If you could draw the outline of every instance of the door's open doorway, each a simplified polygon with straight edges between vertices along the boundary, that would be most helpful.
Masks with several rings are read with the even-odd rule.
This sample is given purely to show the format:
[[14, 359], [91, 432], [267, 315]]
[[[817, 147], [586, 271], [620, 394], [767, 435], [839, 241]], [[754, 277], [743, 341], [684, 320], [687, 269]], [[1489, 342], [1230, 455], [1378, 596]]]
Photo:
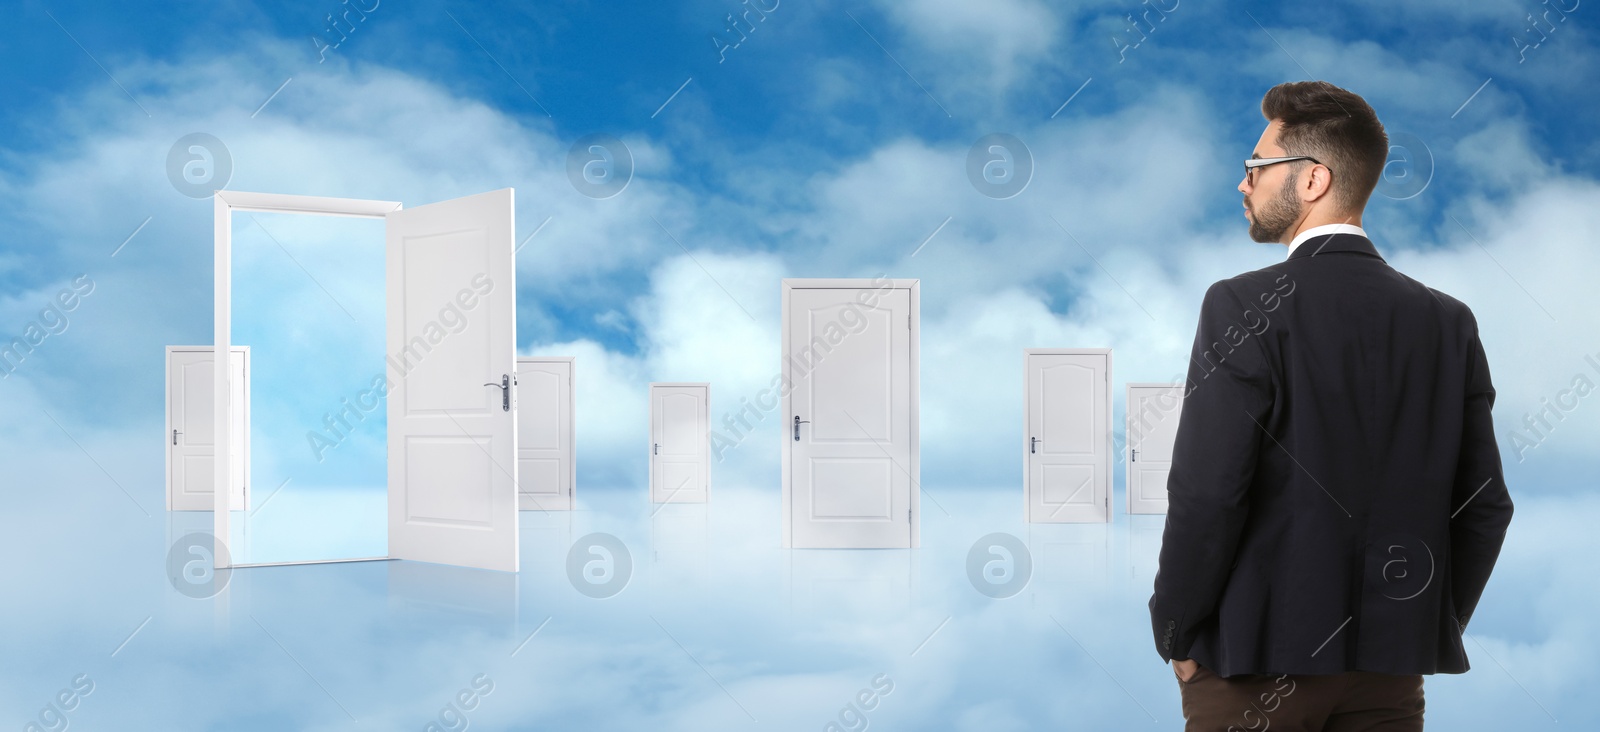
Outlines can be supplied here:
[[[381, 419], [385, 428], [387, 555], [333, 560], [407, 559], [507, 571], [518, 570], [515, 348], [514, 198], [511, 188], [408, 209], [395, 202], [225, 191], [215, 194], [215, 350], [229, 349], [233, 339], [234, 276], [233, 213], [242, 212], [377, 219], [383, 221], [382, 389], [388, 405]], [[307, 562], [232, 562], [226, 547], [237, 510], [227, 491], [218, 491], [214, 514], [215, 566], [221, 568]], [[213, 433], [217, 444], [228, 444], [235, 426], [229, 394], [231, 377], [224, 361], [215, 362], [213, 376]], [[213, 460], [214, 485], [226, 485], [233, 468], [229, 451], [220, 451]], [[283, 328], [313, 328], [315, 323], [285, 322]], [[321, 525], [314, 530], [338, 532], [338, 525]]]

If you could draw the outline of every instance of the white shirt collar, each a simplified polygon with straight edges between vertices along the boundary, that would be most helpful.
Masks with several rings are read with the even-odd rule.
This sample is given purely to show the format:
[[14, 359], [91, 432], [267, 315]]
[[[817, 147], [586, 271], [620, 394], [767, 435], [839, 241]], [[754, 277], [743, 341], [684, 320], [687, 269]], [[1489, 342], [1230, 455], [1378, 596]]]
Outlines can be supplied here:
[[1365, 231], [1359, 226], [1341, 223], [1316, 226], [1300, 232], [1288, 246], [1288, 255], [1292, 255], [1296, 247], [1307, 239], [1315, 236], [1342, 233], [1353, 234], [1366, 237]]

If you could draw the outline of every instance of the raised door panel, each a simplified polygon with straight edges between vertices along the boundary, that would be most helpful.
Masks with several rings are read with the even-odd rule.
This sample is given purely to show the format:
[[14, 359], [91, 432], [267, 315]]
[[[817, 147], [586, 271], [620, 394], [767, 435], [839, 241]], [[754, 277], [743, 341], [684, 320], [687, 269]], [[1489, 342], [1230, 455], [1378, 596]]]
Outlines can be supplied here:
[[785, 439], [794, 439], [793, 416], [804, 420], [791, 447], [790, 514], [793, 547], [844, 548], [909, 547], [911, 534], [911, 383], [910, 291], [898, 288], [880, 295], [870, 309], [858, 306], [868, 289], [793, 289], [789, 304], [789, 342], [786, 349], [794, 387], [791, 393], [791, 422], [785, 425]]
[[1166, 487], [1183, 400], [1183, 384], [1128, 386], [1126, 429], [1128, 449], [1128, 509], [1130, 513], [1157, 514], [1166, 513], [1168, 500]]
[[519, 503], [522, 510], [570, 510], [572, 506], [572, 449], [571, 361], [520, 360], [518, 364], [518, 417]]
[[653, 385], [652, 390], [652, 422], [651, 495], [654, 502], [694, 503], [707, 501], [709, 482], [707, 452], [709, 447], [708, 390], [700, 385]]
[[[174, 510], [212, 510], [214, 506], [215, 461], [214, 384], [214, 360], [211, 349], [174, 350], [169, 354], [168, 413], [169, 432], [166, 437], [170, 462], [169, 509]], [[230, 388], [233, 405], [230, 438], [236, 458], [230, 462], [231, 488], [230, 504], [237, 510], [247, 509], [248, 461], [248, 351], [239, 347], [230, 363], [233, 373]]]
[[1027, 483], [1025, 487], [1028, 520], [1035, 522], [1099, 522], [1109, 519], [1107, 500], [1109, 492], [1109, 426], [1105, 398], [1107, 394], [1108, 360], [1104, 354], [1026, 354], [1026, 396], [1028, 442], [1025, 451]]
[[387, 352], [399, 383], [388, 397], [389, 554], [396, 558], [510, 571], [518, 569], [516, 402], [508, 379], [515, 369], [515, 275], [512, 258], [513, 196], [510, 188], [390, 213], [386, 217]]

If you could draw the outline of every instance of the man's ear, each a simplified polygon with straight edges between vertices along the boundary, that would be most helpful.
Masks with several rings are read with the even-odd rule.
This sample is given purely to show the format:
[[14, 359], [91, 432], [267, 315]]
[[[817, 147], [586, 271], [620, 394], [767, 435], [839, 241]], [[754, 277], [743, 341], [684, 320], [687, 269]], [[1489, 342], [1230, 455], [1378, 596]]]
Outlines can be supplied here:
[[1331, 178], [1330, 171], [1324, 166], [1313, 165], [1309, 168], [1310, 173], [1302, 190], [1302, 200], [1306, 203], [1313, 203], [1331, 195]]

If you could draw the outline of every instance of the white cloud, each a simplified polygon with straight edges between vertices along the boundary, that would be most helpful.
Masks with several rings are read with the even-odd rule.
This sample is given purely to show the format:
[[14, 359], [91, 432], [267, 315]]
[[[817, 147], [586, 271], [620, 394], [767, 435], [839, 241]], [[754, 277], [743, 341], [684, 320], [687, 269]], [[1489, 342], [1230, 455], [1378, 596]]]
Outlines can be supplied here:
[[1600, 373], [1584, 360], [1584, 354], [1600, 354], [1600, 317], [1587, 273], [1600, 269], [1600, 253], [1582, 242], [1583, 233], [1600, 227], [1600, 186], [1585, 180], [1563, 177], [1536, 184], [1502, 204], [1473, 197], [1446, 215], [1437, 233], [1442, 248], [1385, 253], [1398, 269], [1469, 304], [1476, 315], [1497, 390], [1495, 414], [1498, 438], [1509, 467], [1519, 462], [1510, 444], [1513, 429], [1539, 444], [1525, 453], [1529, 461], [1593, 460], [1593, 446], [1600, 434], [1600, 397], [1568, 398], [1575, 408], [1561, 411], [1563, 417], [1544, 440], [1520, 426], [1526, 413], [1541, 411], [1544, 400], [1557, 401], [1558, 393], [1571, 387], [1577, 374], [1600, 386]]
[[[1113, 346], [1119, 380], [1170, 380], [1185, 360], [1199, 295], [1211, 281], [1279, 260], [1276, 249], [1245, 242], [1242, 220], [1217, 229], [1207, 202], [1237, 182], [1214, 143], [1219, 125], [1198, 92], [1156, 85], [1143, 100], [1104, 116], [1077, 115], [1017, 129], [1036, 162], [1035, 178], [1023, 195], [999, 202], [980, 195], [965, 178], [965, 146], [898, 138], [813, 176], [797, 193], [743, 217], [763, 226], [757, 242], [709, 217], [727, 202], [693, 198], [670, 183], [674, 158], [648, 137], [629, 137], [641, 173], [620, 197], [598, 201], [579, 195], [565, 178], [565, 147], [549, 132], [390, 69], [337, 67], [299, 79], [254, 120], [223, 104], [270, 94], [268, 82], [239, 80], [218, 63], [162, 68], [171, 93], [149, 103], [189, 121], [96, 133], [48, 165], [35, 160], [7, 182], [59, 245], [58, 262], [93, 261], [100, 290], [85, 303], [70, 332], [46, 343], [24, 373], [51, 394], [88, 379], [137, 409], [118, 412], [146, 425], [159, 421], [160, 364], [148, 357], [105, 379], [104, 347], [156, 355], [164, 343], [205, 342], [209, 309], [209, 207], [173, 193], [161, 165], [169, 141], [192, 129], [215, 130], [235, 154], [234, 187], [425, 202], [511, 185], [519, 189], [520, 236], [549, 221], [518, 259], [525, 324], [584, 332], [595, 320], [556, 321], [591, 307], [601, 330], [557, 345], [538, 335], [523, 351], [580, 354], [579, 382], [582, 398], [583, 461], [611, 484], [638, 478], [648, 380], [713, 381], [714, 423], [768, 385], [777, 368], [777, 290], [781, 276], [914, 276], [924, 280], [926, 444], [984, 445], [981, 459], [943, 462], [929, 449], [929, 483], [1007, 481], [1013, 473], [1008, 437], [1018, 402], [1014, 362], [1028, 346]], [[1571, 238], [1585, 227], [1592, 185], [1552, 174], [1536, 157], [1522, 127], [1508, 123], [1463, 139], [1453, 156], [1509, 194], [1533, 180], [1549, 179], [1548, 186], [1457, 211], [1490, 251], [1563, 322], [1583, 323], [1589, 289], [1575, 279], [1588, 252]], [[1505, 404], [1525, 411], [1568, 382], [1579, 365], [1566, 335], [1500, 323], [1503, 314], [1544, 317], [1503, 271], [1450, 224], [1435, 234], [1446, 248], [1390, 257], [1405, 270], [1472, 303], [1484, 322]], [[766, 420], [720, 470], [739, 483], [773, 482], [777, 426]], [[12, 296], [5, 314], [18, 324], [60, 284], [51, 280]], [[1553, 437], [1539, 454], [1576, 450], [1595, 425], [1581, 414], [1561, 426], [1570, 449]], [[144, 213], [158, 218], [114, 260], [105, 255]], [[328, 307], [321, 292], [300, 281], [306, 323]], [[111, 111], [92, 105], [69, 115], [70, 127], [107, 119]], [[598, 344], [620, 329], [635, 337], [637, 351], [608, 350]], [[64, 418], [76, 424], [92, 400], [67, 396]], [[64, 192], [108, 203], [76, 216]], [[151, 476], [160, 456], [145, 456], [138, 473]], [[947, 218], [948, 224], [912, 259], [910, 254]], [[1503, 362], [1509, 352], [1544, 357]]]
[[[964, 147], [901, 138], [810, 180], [795, 207], [758, 212], [776, 234], [722, 230], [702, 213], [711, 205], [671, 186], [672, 159], [648, 138], [632, 139], [643, 176], [620, 198], [593, 202], [574, 193], [564, 177], [565, 144], [549, 131], [391, 70], [334, 66], [324, 75], [300, 77], [258, 118], [246, 116], [277, 84], [270, 65], [289, 51], [270, 45], [211, 62], [117, 71], [140, 92], [159, 119], [141, 127], [113, 91], [62, 108], [69, 143], [8, 169], [0, 188], [16, 195], [19, 227], [45, 232], [43, 272], [3, 297], [0, 326], [16, 328], [77, 271], [90, 271], [100, 289], [9, 381], [0, 421], [8, 474], [0, 500], [20, 530], [0, 533], [11, 586], [31, 589], [3, 609], [12, 626], [39, 630], [29, 653], [54, 659], [102, 659], [154, 607], [162, 616], [116, 663], [135, 666], [94, 698], [166, 706], [172, 689], [200, 689], [183, 710], [197, 726], [259, 708], [347, 722], [313, 684], [323, 683], [370, 721], [422, 722], [492, 658], [499, 689], [474, 722], [605, 716], [648, 728], [699, 728], [746, 723], [729, 695], [787, 719], [822, 722], [871, 674], [888, 669], [902, 684], [873, 720], [885, 726], [1037, 727], [1068, 720], [1099, 727], [1145, 719], [1126, 697], [1148, 700], [1170, 722], [1175, 692], [1150, 650], [1141, 587], [1082, 584], [1044, 600], [1084, 644], [1080, 648], [1022, 602], [978, 605], [955, 574], [969, 530], [1019, 526], [1014, 477], [1020, 349], [1035, 345], [1114, 345], [1119, 384], [1169, 378], [1186, 356], [1200, 294], [1211, 281], [1280, 260], [1282, 251], [1246, 242], [1236, 208], [1216, 225], [1206, 202], [1235, 178], [1203, 96], [1155, 86], [1147, 103], [1103, 117], [1020, 130], [1039, 160], [1038, 180], [1022, 197], [998, 203], [975, 194], [961, 175]], [[524, 352], [576, 356], [581, 503], [588, 487], [622, 487], [642, 499], [647, 381], [712, 380], [715, 421], [777, 371], [777, 280], [784, 275], [871, 276], [875, 267], [923, 279], [927, 482], [996, 489], [938, 494], [960, 519], [927, 515], [926, 560], [848, 557], [861, 573], [776, 550], [777, 424], [768, 422], [718, 470], [720, 491], [707, 521], [739, 530], [673, 576], [606, 507], [565, 517], [568, 532], [628, 530], [651, 574], [613, 604], [575, 600], [557, 561], [527, 569], [501, 598], [529, 624], [515, 633], [457, 616], [417, 644], [395, 643], [394, 627], [365, 621], [384, 612], [408, 634], [417, 599], [389, 574], [240, 574], [226, 668], [203, 661], [217, 649], [194, 629], [219, 626], [210, 606], [171, 597], [150, 562], [190, 517], [160, 514], [160, 346], [204, 340], [209, 332], [210, 207], [172, 192], [161, 165], [170, 141], [197, 128], [213, 131], [236, 152], [236, 187], [424, 202], [515, 184], [523, 236], [550, 215], [552, 221], [519, 260], [525, 296], [591, 303], [610, 334], [634, 322], [638, 350], [608, 349], [589, 337], [531, 344]], [[1593, 181], [1547, 170], [1515, 127], [1462, 140], [1457, 159], [1498, 186], [1491, 197], [1461, 196], [1448, 209], [1473, 235], [1447, 219], [1416, 240], [1379, 242], [1398, 269], [1469, 303], [1478, 315], [1500, 395], [1497, 417], [1515, 418], [1568, 384], [1600, 331], [1589, 274], [1600, 269], [1590, 242], [1600, 193]], [[1568, 467], [1565, 486], [1512, 481], [1519, 505], [1504, 557], [1471, 631], [1499, 663], [1468, 649], [1476, 673], [1429, 680], [1430, 703], [1445, 726], [1526, 724], [1534, 695], [1566, 722], [1581, 724], [1593, 586], [1584, 557], [1594, 556], [1594, 497], [1539, 494], [1575, 485], [1597, 435], [1595, 402], [1586, 400], [1529, 460]], [[310, 590], [335, 612], [297, 626], [293, 608], [248, 603]], [[983, 73], [1002, 74], [1043, 47], [1028, 33], [986, 60]], [[1019, 3], [971, 21], [992, 38], [1038, 11]], [[311, 682], [242, 615], [258, 613], [320, 678]], [[515, 661], [500, 661], [547, 612], [558, 619]], [[953, 43], [960, 32], [907, 17], [930, 42]], [[1016, 703], [951, 709], [976, 688]], [[3, 684], [7, 707], [29, 709], [44, 696]], [[683, 636], [681, 649], [640, 619], [646, 609]], [[107, 254], [148, 215], [153, 222], [114, 260]], [[906, 656], [946, 617], [956, 618], [915, 660]], [[953, 220], [914, 260], [908, 253], [947, 216]], [[1148, 536], [1130, 538], [1128, 556], [1150, 557]], [[1018, 677], [1068, 691], [1045, 699]], [[894, 610], [850, 595], [881, 590]], [[1067, 224], [1098, 265], [1043, 214]], [[668, 240], [649, 216], [670, 227], [694, 258]], [[1335, 64], [1339, 55], [1313, 48], [1312, 61]], [[1373, 69], [1392, 59], [1378, 53], [1357, 60]], [[1427, 92], [1406, 77], [1394, 93]]]
[[[988, 94], [999, 94], [1016, 82], [1029, 68], [1046, 54], [1057, 39], [1060, 22], [1054, 13], [1042, 3], [1034, 0], [1000, 0], [981, 3], [943, 0], [917, 3], [881, 2], [883, 10], [910, 35], [941, 56], [952, 55], [960, 59], [962, 63], [944, 65], [945, 78], [960, 83], [960, 93], [979, 93], [980, 88], [989, 90]], [[934, 58], [932, 54], [923, 54], [924, 59]]]
[[[1415, 46], [1388, 47], [1372, 40], [1344, 41], [1311, 29], [1277, 27], [1268, 23], [1266, 31], [1251, 38], [1253, 53], [1247, 55], [1242, 67], [1258, 77], [1276, 82], [1303, 79], [1306, 75], [1338, 85], [1364, 97], [1388, 126], [1404, 113], [1427, 119], [1447, 118], [1483, 83], [1485, 78], [1453, 57], [1430, 54]], [[1489, 86], [1472, 103], [1487, 106], [1509, 98], [1504, 90]]]
[[1489, 122], [1479, 129], [1463, 136], [1450, 148], [1444, 148], [1435, 153], [1437, 165], [1458, 165], [1476, 189], [1498, 196], [1521, 193], [1541, 185], [1560, 170], [1545, 160], [1545, 153], [1532, 137], [1526, 119], [1501, 119]]

